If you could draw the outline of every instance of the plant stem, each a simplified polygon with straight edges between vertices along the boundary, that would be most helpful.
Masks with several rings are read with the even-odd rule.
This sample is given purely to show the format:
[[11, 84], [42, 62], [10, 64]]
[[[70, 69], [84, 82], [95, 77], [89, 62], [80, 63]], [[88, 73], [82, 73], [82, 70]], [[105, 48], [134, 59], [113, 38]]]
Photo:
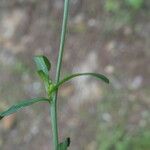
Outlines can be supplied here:
[[53, 139], [53, 146], [54, 150], [58, 150], [58, 143], [59, 145], [58, 136], [58, 132], [57, 117], [57, 103], [55, 99], [55, 94], [52, 99], [52, 103], [51, 101], [50, 106], [51, 120], [52, 129]]
[[57, 66], [56, 79], [56, 83], [58, 83], [60, 78], [60, 74], [62, 62], [63, 55], [65, 43], [66, 34], [67, 26], [68, 19], [69, 5], [69, 0], [65, 0], [64, 3], [64, 11], [63, 20], [62, 27], [61, 38], [59, 50], [59, 54], [58, 59]]
[[[68, 17], [69, 7], [69, 0], [64, 0], [64, 10], [63, 19], [61, 35], [59, 51], [58, 59], [57, 63], [56, 78], [56, 84], [58, 83], [60, 79], [60, 75], [62, 63], [63, 54], [64, 50], [66, 34], [67, 26]], [[58, 131], [57, 114], [57, 99], [58, 91], [57, 89], [53, 97], [52, 98], [52, 102], [50, 107], [51, 113], [52, 130], [53, 134], [53, 140], [54, 150], [58, 150], [59, 141], [58, 136]]]

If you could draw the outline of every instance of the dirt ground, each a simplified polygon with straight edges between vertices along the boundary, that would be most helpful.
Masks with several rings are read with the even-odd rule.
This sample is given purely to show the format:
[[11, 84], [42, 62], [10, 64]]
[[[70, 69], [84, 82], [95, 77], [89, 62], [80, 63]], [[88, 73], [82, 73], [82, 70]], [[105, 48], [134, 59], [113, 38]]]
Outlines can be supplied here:
[[[150, 121], [150, 66], [150, 6], [149, 2], [141, 9], [128, 18], [127, 14], [119, 17], [105, 11], [103, 7], [104, 1], [92, 0], [75, 0], [71, 2], [68, 34], [63, 62], [62, 76], [74, 72], [99, 72], [107, 75], [111, 82], [109, 86], [90, 78], [78, 78], [64, 85], [60, 90], [58, 104], [59, 127], [60, 139], [62, 140], [66, 137], [71, 137], [71, 150], [123, 150], [114, 148], [114, 144], [111, 139], [115, 139], [116, 133], [119, 133], [123, 139], [127, 136], [132, 137], [139, 135], [139, 132], [145, 132], [149, 131]], [[59, 46], [62, 11], [63, 6], [61, 0], [36, 0], [1, 0], [0, 3], [0, 112], [15, 102], [28, 98], [39, 96], [43, 96], [45, 93], [41, 82], [36, 73], [35, 65], [33, 61], [33, 56], [37, 54], [43, 54], [48, 56], [52, 63], [52, 68], [51, 75], [53, 79], [56, 68], [56, 62]], [[44, 104], [37, 104], [26, 109], [4, 120], [0, 124], [0, 149], [5, 150], [47, 150], [52, 149], [52, 139], [49, 112], [49, 108]], [[110, 148], [101, 148], [101, 145], [110, 145]]]

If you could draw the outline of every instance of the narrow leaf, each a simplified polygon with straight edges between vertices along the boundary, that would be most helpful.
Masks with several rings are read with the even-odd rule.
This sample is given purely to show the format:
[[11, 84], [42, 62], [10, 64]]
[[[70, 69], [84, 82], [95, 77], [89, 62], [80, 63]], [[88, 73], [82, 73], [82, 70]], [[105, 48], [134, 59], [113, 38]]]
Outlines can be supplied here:
[[107, 83], [109, 83], [109, 79], [103, 75], [102, 74], [94, 73], [77, 73], [66, 77], [59, 82], [59, 83], [55, 85], [51, 92], [53, 92], [60, 86], [66, 82], [76, 77], [83, 76], [92, 76]]
[[41, 79], [45, 82], [49, 82], [49, 76], [46, 74], [41, 70], [37, 71], [37, 72]]
[[59, 150], [67, 150], [67, 149], [70, 145], [70, 138], [67, 138], [65, 141], [59, 144]]
[[51, 68], [51, 64], [47, 58], [48, 57], [42, 56], [36, 56], [35, 55], [34, 60], [37, 66], [38, 71], [42, 70], [44, 73], [48, 75]]
[[41, 70], [39, 71], [38, 72], [38, 73], [40, 77], [44, 83], [45, 88], [46, 92], [48, 95], [49, 97], [50, 95], [49, 92], [50, 94], [49, 90], [50, 92], [53, 86], [52, 81], [47, 74], [46, 74]]
[[23, 108], [31, 105], [38, 102], [49, 102], [49, 99], [43, 98], [34, 98], [32, 99], [27, 99], [22, 101], [15, 105], [14, 105], [5, 111], [0, 113], [0, 120], [4, 117], [12, 114], [18, 111]]
[[41, 79], [44, 83], [44, 84], [48, 86], [52, 81], [51, 80], [47, 74], [46, 74], [41, 70], [37, 71], [37, 72]]

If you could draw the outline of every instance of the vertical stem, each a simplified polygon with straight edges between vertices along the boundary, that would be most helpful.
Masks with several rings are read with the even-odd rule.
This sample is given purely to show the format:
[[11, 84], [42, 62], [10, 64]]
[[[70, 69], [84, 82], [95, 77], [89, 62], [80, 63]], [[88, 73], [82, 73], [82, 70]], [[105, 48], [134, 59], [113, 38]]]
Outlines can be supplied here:
[[[57, 63], [56, 78], [56, 84], [58, 83], [60, 79], [60, 75], [62, 63], [63, 54], [64, 50], [66, 34], [67, 26], [68, 17], [69, 7], [69, 0], [64, 0], [64, 8], [63, 19], [61, 35], [59, 51], [58, 59]], [[58, 131], [57, 114], [57, 100], [58, 90], [57, 90], [52, 98], [52, 102], [50, 107], [51, 113], [52, 130], [53, 134], [53, 140], [54, 150], [58, 150], [59, 146], [58, 148], [59, 142], [58, 135]]]
[[51, 118], [52, 131], [53, 137], [53, 146], [54, 150], [58, 150], [58, 143], [59, 145], [58, 136], [58, 132], [57, 117], [57, 103], [55, 99], [55, 96], [53, 96], [52, 101], [50, 104], [50, 108]]
[[63, 55], [65, 43], [66, 34], [67, 26], [68, 17], [69, 7], [69, 0], [64, 0], [64, 9], [63, 20], [62, 27], [61, 38], [59, 50], [59, 53], [57, 65], [56, 79], [56, 83], [58, 83], [60, 78], [60, 74], [62, 62]]

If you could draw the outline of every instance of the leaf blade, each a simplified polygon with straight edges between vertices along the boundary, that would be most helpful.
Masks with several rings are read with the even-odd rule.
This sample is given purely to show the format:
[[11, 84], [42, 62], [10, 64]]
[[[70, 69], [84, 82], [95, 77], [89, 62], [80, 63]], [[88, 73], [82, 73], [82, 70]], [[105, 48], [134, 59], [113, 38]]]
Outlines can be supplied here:
[[67, 149], [70, 145], [70, 138], [65, 138], [67, 139], [63, 142], [59, 144], [59, 150], [67, 150]]
[[42, 70], [44, 73], [48, 75], [51, 68], [51, 64], [46, 56], [40, 55], [39, 56], [35, 56], [34, 59], [34, 60], [36, 64], [37, 68], [38, 71]]
[[42, 81], [47, 82], [49, 82], [49, 76], [46, 74], [41, 70], [37, 71], [37, 72]]
[[45, 102], [49, 102], [49, 99], [44, 98], [40, 97], [42, 98], [37, 98], [27, 99], [20, 102], [15, 105], [12, 106], [5, 111], [1, 112], [0, 115], [0, 120], [4, 117], [12, 114], [15, 113], [23, 108], [31, 105], [38, 102], [43, 102], [41, 101]]
[[59, 85], [60, 86], [66, 82], [76, 77], [83, 76], [92, 76], [97, 78], [103, 81], [104, 81], [104, 82], [109, 84], [110, 81], [109, 80], [107, 77], [101, 74], [95, 73], [75, 73], [77, 74], [73, 74], [68, 76], [63, 79], [57, 84], [56, 84], [52, 90], [53, 93], [58, 87], [59, 89]]

